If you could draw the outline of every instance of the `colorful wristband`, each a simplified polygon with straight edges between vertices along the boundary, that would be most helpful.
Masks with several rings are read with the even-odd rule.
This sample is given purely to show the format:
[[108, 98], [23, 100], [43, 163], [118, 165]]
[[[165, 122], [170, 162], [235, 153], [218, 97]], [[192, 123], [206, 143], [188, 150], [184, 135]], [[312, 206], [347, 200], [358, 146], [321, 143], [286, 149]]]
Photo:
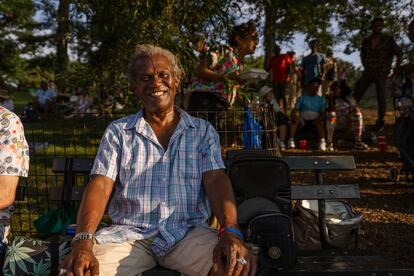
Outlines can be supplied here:
[[239, 229], [228, 227], [220, 227], [219, 230], [218, 234], [220, 239], [220, 237], [224, 232], [228, 232], [236, 235], [241, 240], [245, 239], [244, 238], [242, 233]]

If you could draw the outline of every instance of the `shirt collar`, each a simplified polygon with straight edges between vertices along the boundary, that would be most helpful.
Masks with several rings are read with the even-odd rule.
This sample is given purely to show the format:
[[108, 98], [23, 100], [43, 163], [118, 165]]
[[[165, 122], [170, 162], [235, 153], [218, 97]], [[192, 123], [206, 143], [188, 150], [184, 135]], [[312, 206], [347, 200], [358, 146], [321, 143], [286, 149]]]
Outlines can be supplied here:
[[[125, 127], [123, 128], [126, 129], [126, 130], [136, 128], [138, 131], [146, 129], [147, 123], [144, 118], [144, 109], [142, 109], [134, 115], [130, 117]], [[186, 112], [176, 105], [175, 108], [180, 114], [180, 120], [179, 125], [181, 125], [185, 128], [195, 128], [195, 125], [194, 118], [191, 116]]]

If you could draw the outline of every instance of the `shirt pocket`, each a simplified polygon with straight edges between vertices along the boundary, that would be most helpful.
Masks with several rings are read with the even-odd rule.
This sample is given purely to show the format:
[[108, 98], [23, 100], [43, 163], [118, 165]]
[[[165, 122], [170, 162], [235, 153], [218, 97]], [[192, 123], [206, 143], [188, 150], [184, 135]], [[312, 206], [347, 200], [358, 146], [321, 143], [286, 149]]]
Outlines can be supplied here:
[[200, 180], [202, 176], [201, 169], [201, 153], [197, 152], [198, 151], [186, 150], [182, 150], [184, 151], [179, 151], [179, 155], [180, 171], [179, 176], [185, 178], [186, 182], [188, 181], [186, 180]]

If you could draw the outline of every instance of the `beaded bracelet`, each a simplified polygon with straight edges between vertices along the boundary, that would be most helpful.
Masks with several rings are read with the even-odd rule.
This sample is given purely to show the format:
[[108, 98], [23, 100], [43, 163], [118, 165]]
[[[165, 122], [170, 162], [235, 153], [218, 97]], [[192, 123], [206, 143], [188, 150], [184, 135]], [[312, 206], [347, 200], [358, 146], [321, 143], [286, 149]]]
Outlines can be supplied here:
[[239, 229], [228, 227], [220, 227], [219, 230], [218, 235], [220, 240], [221, 235], [225, 232], [228, 232], [236, 235], [241, 240], [245, 239], [244, 238], [242, 233]]

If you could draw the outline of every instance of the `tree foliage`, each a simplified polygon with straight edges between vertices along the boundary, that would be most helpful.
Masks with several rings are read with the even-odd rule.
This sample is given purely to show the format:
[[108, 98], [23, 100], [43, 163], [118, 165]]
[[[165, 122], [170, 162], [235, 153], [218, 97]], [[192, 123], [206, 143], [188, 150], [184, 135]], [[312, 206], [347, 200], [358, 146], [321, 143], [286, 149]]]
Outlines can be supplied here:
[[36, 25], [36, 24], [32, 18], [35, 12], [35, 8], [33, 2], [29, 0], [15, 0], [13, 1], [0, 1], [0, 86], [5, 87], [12, 83], [15, 83], [15, 80], [24, 75], [25, 61], [21, 55], [29, 52], [33, 49], [31, 44], [32, 32]]
[[350, 0], [346, 1], [340, 0], [301, 0], [295, 1], [273, 0], [247, 0], [251, 5], [251, 13], [256, 14], [257, 18], [265, 17], [264, 36], [264, 43], [266, 60], [272, 52], [274, 43], [279, 43], [292, 41], [294, 33], [304, 33], [307, 41], [312, 38], [319, 40], [323, 51], [341, 42], [346, 44], [345, 53], [350, 54], [359, 48], [363, 39], [370, 31], [370, 23], [373, 18], [381, 16], [385, 19], [386, 30], [396, 36], [400, 44], [404, 36], [407, 23], [411, 20], [414, 13], [414, 0]]
[[[405, 28], [414, 11], [414, 0], [298, 0], [294, 1], [278, 0], [151, 0], [0, 0], [0, 81], [23, 80], [25, 72], [29, 74], [33, 71], [44, 70], [71, 83], [86, 85], [98, 90], [104, 86], [115, 92], [121, 88], [127, 90], [126, 69], [128, 59], [137, 43], [154, 43], [170, 50], [180, 58], [189, 75], [197, 60], [192, 44], [196, 33], [204, 33], [208, 41], [216, 44], [226, 40], [228, 28], [242, 20], [253, 19], [258, 23], [266, 57], [253, 60], [258, 65], [263, 65], [273, 49], [274, 43], [291, 42], [297, 33], [305, 34], [306, 39], [315, 38], [319, 40], [323, 51], [339, 43], [346, 43], [346, 53], [351, 53], [359, 48], [361, 41], [369, 32], [371, 18], [378, 16], [384, 16], [387, 30], [397, 36], [399, 42], [404, 42]], [[46, 54], [41, 54], [43, 47], [51, 50]], [[37, 11], [36, 21], [32, 19]]]

